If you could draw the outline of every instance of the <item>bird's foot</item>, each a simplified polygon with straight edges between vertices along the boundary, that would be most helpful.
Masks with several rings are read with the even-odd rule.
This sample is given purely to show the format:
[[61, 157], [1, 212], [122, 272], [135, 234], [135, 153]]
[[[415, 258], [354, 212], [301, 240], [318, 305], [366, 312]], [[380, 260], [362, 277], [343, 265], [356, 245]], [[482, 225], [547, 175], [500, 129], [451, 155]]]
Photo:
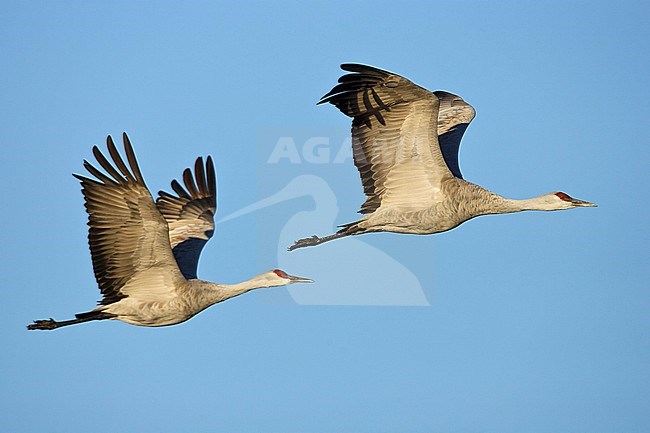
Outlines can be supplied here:
[[51, 317], [50, 319], [40, 320], [36, 320], [31, 324], [27, 326], [28, 331], [29, 330], [50, 330], [55, 329], [59, 327], [59, 323], [54, 320]]
[[291, 246], [287, 250], [290, 251], [295, 250], [295, 249], [304, 247], [317, 245], [321, 243], [322, 239], [315, 235], [312, 236], [307, 238], [304, 238], [297, 241]]

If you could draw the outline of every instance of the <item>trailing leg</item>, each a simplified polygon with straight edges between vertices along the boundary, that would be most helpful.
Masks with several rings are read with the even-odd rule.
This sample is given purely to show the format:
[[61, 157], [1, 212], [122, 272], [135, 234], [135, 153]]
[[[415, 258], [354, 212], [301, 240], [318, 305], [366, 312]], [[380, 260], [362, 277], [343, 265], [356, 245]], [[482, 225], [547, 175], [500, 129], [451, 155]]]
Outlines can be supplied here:
[[342, 226], [343, 228], [337, 232], [331, 235], [323, 237], [322, 238], [315, 235], [310, 237], [301, 239], [296, 241], [293, 245], [288, 248], [288, 252], [298, 248], [318, 245], [328, 241], [344, 237], [363, 233], [363, 229], [357, 227], [358, 222], [347, 224]]
[[58, 322], [52, 319], [36, 320], [31, 324], [27, 326], [27, 330], [52, 330], [61, 327], [96, 320], [102, 320], [109, 319], [116, 316], [100, 311], [91, 311], [85, 313], [75, 314], [76, 318], [70, 320]]

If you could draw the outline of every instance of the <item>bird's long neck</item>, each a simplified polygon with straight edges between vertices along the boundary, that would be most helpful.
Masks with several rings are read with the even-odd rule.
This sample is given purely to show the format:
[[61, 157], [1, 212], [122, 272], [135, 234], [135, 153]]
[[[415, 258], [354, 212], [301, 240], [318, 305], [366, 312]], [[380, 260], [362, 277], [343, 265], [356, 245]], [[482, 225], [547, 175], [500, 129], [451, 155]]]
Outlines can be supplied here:
[[522, 200], [512, 199], [501, 196], [473, 183], [458, 179], [453, 179], [452, 181], [445, 184], [446, 192], [454, 204], [455, 212], [469, 219], [481, 215], [510, 213], [531, 210], [549, 210], [548, 205], [543, 196], [536, 197]]
[[494, 193], [489, 192], [489, 195], [483, 196], [479, 203], [479, 211], [478, 215], [496, 214], [511, 213], [523, 211], [529, 211], [533, 210], [542, 211], [554, 210], [549, 207], [547, 202], [543, 200], [544, 196], [540, 196], [527, 199], [512, 199], [504, 197]]
[[202, 294], [203, 302], [208, 303], [211, 305], [243, 294], [258, 288], [269, 287], [268, 283], [263, 277], [263, 275], [259, 275], [246, 281], [233, 284], [220, 284], [199, 280], [191, 280], [191, 282], [198, 290]]

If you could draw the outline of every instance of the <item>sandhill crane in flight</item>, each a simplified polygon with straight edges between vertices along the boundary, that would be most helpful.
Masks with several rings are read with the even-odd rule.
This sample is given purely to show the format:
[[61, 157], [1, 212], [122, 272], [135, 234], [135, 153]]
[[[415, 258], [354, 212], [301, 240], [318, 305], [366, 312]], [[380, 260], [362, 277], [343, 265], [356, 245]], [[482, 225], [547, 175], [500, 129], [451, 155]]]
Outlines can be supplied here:
[[89, 215], [89, 243], [94, 271], [103, 298], [98, 307], [88, 312], [77, 314], [75, 319], [57, 322], [52, 319], [34, 321], [27, 329], [49, 330], [64, 326], [95, 320], [113, 319], [140, 326], [164, 326], [182, 323], [212, 305], [257, 288], [272, 287], [313, 280], [289, 275], [280, 269], [271, 270], [238, 284], [217, 284], [197, 279], [196, 272], [200, 252], [213, 233], [216, 207], [216, 178], [212, 160], [209, 155], [204, 166], [201, 156], [196, 161], [194, 169], [195, 182], [189, 168], [183, 172], [184, 189], [175, 179], [171, 185], [177, 196], [161, 191], [155, 203], [143, 180], [132, 146], [126, 134], [123, 138], [128, 167], [118, 152], [111, 137], [107, 137], [107, 145], [113, 164], [94, 145], [93, 154], [107, 175], [84, 160], [84, 166], [96, 179], [74, 174], [81, 182], [86, 210]]
[[346, 115], [353, 118], [352, 125], [353, 156], [367, 197], [359, 212], [365, 215], [361, 220], [343, 225], [337, 233], [323, 237], [314, 236], [296, 241], [288, 250], [319, 244], [342, 237], [372, 232], [390, 232], [414, 234], [432, 234], [449, 230], [472, 218], [483, 215], [535, 210], [550, 211], [597, 205], [592, 203], [575, 199], [562, 192], [554, 192], [530, 199], [516, 200], [503, 197], [463, 179], [458, 164], [458, 152], [462, 136], [475, 114], [474, 108], [458, 96], [444, 91], [431, 92], [394, 73], [359, 64], [342, 64], [341, 68], [350, 73], [339, 78], [339, 84], [320, 99], [319, 104], [330, 102]]

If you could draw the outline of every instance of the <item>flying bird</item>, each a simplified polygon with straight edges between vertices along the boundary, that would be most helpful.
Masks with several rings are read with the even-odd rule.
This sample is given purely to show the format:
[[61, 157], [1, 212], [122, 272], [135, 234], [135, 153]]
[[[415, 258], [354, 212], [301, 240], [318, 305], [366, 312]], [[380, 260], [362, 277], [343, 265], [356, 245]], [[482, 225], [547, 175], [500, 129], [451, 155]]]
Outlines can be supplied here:
[[459, 96], [443, 91], [431, 92], [394, 73], [359, 64], [344, 64], [340, 67], [349, 73], [339, 78], [339, 84], [320, 99], [319, 104], [330, 103], [352, 119], [352, 140], [354, 163], [359, 171], [366, 199], [359, 212], [365, 215], [361, 220], [340, 226], [341, 230], [331, 235], [322, 237], [314, 236], [296, 241], [288, 250], [315, 245], [342, 237], [373, 232], [389, 232], [413, 234], [433, 234], [449, 230], [472, 218], [483, 215], [509, 213], [530, 210], [548, 211], [597, 206], [592, 203], [576, 199], [563, 192], [555, 192], [524, 200], [506, 198], [463, 179], [458, 162], [458, 152], [462, 136], [475, 115], [474, 109]]
[[214, 215], [216, 211], [216, 178], [212, 158], [208, 156], [204, 166], [202, 157], [197, 158], [194, 168], [194, 178], [189, 168], [183, 172], [184, 187], [174, 179], [171, 185], [176, 195], [161, 191], [155, 203], [145, 183], [128, 136], [123, 134], [124, 148], [128, 166], [120, 155], [111, 137], [107, 137], [107, 147], [112, 163], [102, 154], [97, 146], [93, 146], [93, 155], [106, 174], [85, 160], [83, 165], [94, 178], [73, 174], [81, 182], [86, 210], [89, 216], [89, 243], [95, 277], [103, 298], [96, 309], [75, 315], [75, 319], [60, 321], [50, 319], [34, 321], [27, 329], [49, 330], [69, 325], [97, 320], [112, 319], [135, 325], [155, 327], [178, 324], [187, 320], [212, 305], [245, 293], [253, 289], [280, 286], [298, 282], [313, 282], [309, 279], [290, 275], [279, 269], [274, 269], [237, 284], [219, 284], [197, 279], [196, 271], [201, 250], [214, 232]]

